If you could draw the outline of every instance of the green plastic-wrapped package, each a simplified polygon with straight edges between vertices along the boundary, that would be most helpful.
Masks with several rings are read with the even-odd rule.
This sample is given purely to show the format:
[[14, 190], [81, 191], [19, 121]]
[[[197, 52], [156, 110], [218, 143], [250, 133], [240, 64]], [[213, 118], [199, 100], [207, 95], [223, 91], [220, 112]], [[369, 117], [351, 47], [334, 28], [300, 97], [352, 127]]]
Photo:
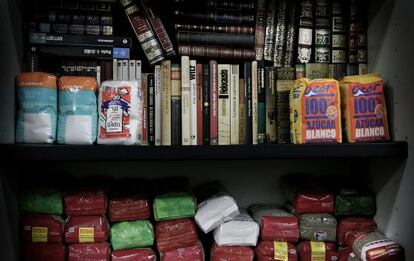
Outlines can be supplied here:
[[367, 193], [359, 193], [355, 191], [346, 191], [342, 190], [341, 193], [336, 196], [335, 212], [335, 216], [374, 216], [376, 211], [375, 200], [374, 196]]
[[337, 222], [334, 216], [327, 214], [304, 214], [299, 217], [300, 223], [300, 235], [301, 239], [313, 241], [329, 241], [336, 242], [336, 236]]
[[158, 221], [171, 220], [192, 217], [195, 215], [196, 208], [196, 204], [194, 199], [192, 195], [188, 193], [177, 193], [175, 194], [169, 194], [158, 196], [154, 199], [153, 205], [155, 220]]
[[27, 189], [21, 191], [18, 196], [18, 203], [20, 212], [24, 214], [50, 214], [61, 215], [63, 212], [63, 196], [61, 192], [57, 190], [53, 189]]
[[116, 223], [111, 227], [110, 232], [110, 238], [113, 250], [118, 250], [136, 248], [152, 246], [154, 241], [154, 234], [153, 227], [150, 221], [146, 220], [139, 220], [137, 221], [133, 221]]

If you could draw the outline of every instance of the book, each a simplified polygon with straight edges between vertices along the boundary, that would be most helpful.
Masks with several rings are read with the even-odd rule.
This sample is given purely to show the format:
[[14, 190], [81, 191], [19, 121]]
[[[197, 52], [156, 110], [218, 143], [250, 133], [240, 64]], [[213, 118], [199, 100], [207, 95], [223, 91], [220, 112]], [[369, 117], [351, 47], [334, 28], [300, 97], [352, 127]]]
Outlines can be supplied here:
[[80, 46], [106, 47], [113, 47], [132, 48], [132, 41], [130, 37], [115, 36], [85, 35], [63, 34], [40, 33], [38, 32], [29, 32], [29, 44], [48, 45]]
[[313, 80], [315, 79], [328, 78], [329, 76], [329, 66], [328, 64], [320, 63], [308, 63], [310, 64], [306, 64], [306, 78]]
[[253, 35], [255, 30], [253, 26], [233, 25], [213, 25], [191, 24], [174, 24], [175, 31], [176, 30], [186, 31], [205, 32], [230, 33], [233, 34], [248, 34]]
[[265, 35], [264, 58], [264, 60], [269, 61], [273, 61], [274, 55], [275, 39], [275, 35], [276, 13], [276, 0], [270, 0], [268, 1], [267, 12], [266, 24]]
[[123, 64], [122, 60], [118, 60], [117, 63], [117, 70], [118, 80], [124, 80], [123, 77], [124, 77], [123, 74]]
[[244, 86], [245, 119], [245, 136], [246, 144], [252, 144], [253, 140], [253, 136], [252, 117], [252, 63], [248, 61], [244, 62]]
[[196, 68], [196, 60], [190, 60], [190, 109], [191, 107], [190, 113], [191, 117], [190, 122], [190, 144], [193, 145], [197, 145], [197, 125], [198, 117], [197, 109], [198, 111], [197, 100], [197, 89]]
[[201, 9], [196, 11], [188, 10], [174, 10], [174, 15], [177, 20], [182, 21], [193, 21], [207, 23], [235, 24], [252, 24], [255, 22], [255, 18], [253, 14], [249, 13], [243, 13], [236, 11], [230, 11], [226, 10], [222, 11], [204, 9], [204, 11]]
[[192, 9], [206, 8], [207, 9], [220, 10], [239, 11], [254, 10], [255, 6], [254, 1], [248, 0], [250, 1], [242, 1], [226, 0], [224, 1], [218, 0], [200, 1], [182, 0], [174, 0], [174, 4], [179, 6], [182, 7], [186, 7]]
[[141, 82], [142, 76], [141, 78], [142, 67], [141, 60], [135, 60], [136, 64], [135, 67], [135, 71], [136, 75], [135, 78], [138, 82], [139, 86], [141, 86]]
[[257, 75], [257, 110], [258, 132], [258, 144], [264, 144], [266, 140], [266, 109], [265, 105], [266, 99], [265, 76], [265, 70], [264, 63], [260, 62], [258, 62]]
[[141, 79], [142, 99], [142, 105], [143, 103], [142, 110], [142, 141], [141, 145], [147, 145], [149, 144], [148, 121], [148, 73], [142, 73], [141, 75]]
[[100, 77], [101, 79], [101, 66], [97, 65], [99, 66], [94, 67], [96, 68], [96, 78], [95, 76], [98, 86], [101, 84]]
[[315, 5], [315, 28], [314, 32], [315, 46], [314, 53], [315, 57], [314, 59], [315, 63], [331, 63], [331, 24], [332, 26], [331, 17], [331, 5], [330, 0], [316, 0]]
[[231, 117], [230, 113], [231, 109], [230, 102], [231, 68], [231, 64], [218, 64], [218, 145], [230, 145], [231, 140], [230, 131], [230, 124]]
[[209, 45], [238, 47], [241, 48], [253, 48], [254, 44], [254, 35], [244, 34], [223, 33], [217, 32], [206, 32], [184, 31], [178, 31], [176, 37], [177, 41], [179, 45], [187, 45], [185, 44], [194, 45], [204, 45], [209, 46]]
[[191, 45], [179, 45], [179, 54], [185, 56], [206, 57], [210, 58], [231, 59], [242, 59], [251, 60], [255, 58], [255, 53], [253, 50], [236, 48], [224, 47], [207, 46]]
[[155, 118], [154, 120], [155, 112], [155, 78], [154, 73], [149, 73], [147, 74], [148, 102], [148, 117], [147, 115], [148, 123], [148, 144], [151, 145], [155, 145]]
[[172, 144], [171, 139], [172, 131], [171, 133], [172, 113], [172, 71], [171, 60], [163, 60], [161, 63], [161, 141], [162, 145], [167, 146]]
[[113, 76], [113, 80], [118, 80], [118, 63], [117, 59], [113, 59], [113, 65], [112, 70]]
[[218, 145], [218, 90], [218, 65], [216, 61], [213, 60], [209, 62], [210, 74], [210, 145]]
[[190, 60], [188, 56], [181, 56], [181, 91], [182, 89], [181, 98], [181, 115], [182, 129], [181, 127], [182, 135], [182, 145], [191, 145], [191, 99], [190, 76]]
[[136, 80], [136, 61], [134, 60], [130, 60], [126, 62], [130, 63], [129, 64], [128, 80]]
[[197, 94], [196, 92], [197, 98], [197, 145], [203, 145], [203, 93], [203, 83], [204, 85], [203, 76], [203, 64], [197, 63], [196, 66], [196, 84]]
[[182, 93], [181, 86], [181, 69], [179, 64], [171, 64], [171, 145], [180, 145], [182, 140], [181, 135], [181, 129], [182, 125], [181, 120], [181, 97]]
[[300, 8], [298, 36], [298, 42], [297, 63], [307, 63], [311, 62], [312, 55], [313, 33], [313, 25], [314, 21], [313, 10], [313, 1], [309, 0], [300, 0]]
[[346, 51], [347, 43], [347, 35], [345, 9], [345, 0], [334, 0], [332, 3], [332, 22], [331, 26], [332, 30], [331, 47], [331, 62], [336, 64], [339, 63], [345, 64], [347, 61], [347, 49]]
[[235, 65], [231, 65], [230, 72], [231, 72], [230, 77], [230, 133], [230, 144], [235, 145], [239, 144], [240, 135], [239, 130], [240, 119], [239, 112], [239, 65], [237, 64], [233, 64]]
[[122, 80], [124, 81], [128, 81], [129, 79], [129, 75], [128, 60], [122, 60]]
[[275, 67], [283, 67], [284, 65], [286, 42], [286, 29], [287, 7], [287, 0], [282, 0], [277, 2], [279, 3], [278, 7], [276, 23], [275, 38], [275, 45], [273, 61]]
[[113, 59], [129, 59], [130, 48], [97, 47], [73, 46], [51, 45], [29, 45], [29, 49], [32, 54], [40, 55], [44, 56], [71, 57], [87, 58], [104, 59], [110, 60]]
[[267, 0], [258, 0], [257, 3], [256, 21], [255, 34], [255, 59], [261, 61], [259, 60], [263, 60], [264, 56], [265, 39], [266, 21], [266, 16]]
[[275, 143], [277, 140], [277, 136], [276, 117], [277, 113], [276, 108], [276, 80], [275, 75], [276, 69], [273, 67], [265, 67], [265, 107], [266, 122], [265, 125], [265, 143]]
[[203, 112], [203, 135], [202, 133], [203, 141], [203, 145], [210, 145], [210, 65], [208, 64], [203, 64], [203, 92], [202, 96]]
[[[154, 132], [155, 140], [155, 146], [159, 146], [162, 145], [162, 107], [162, 94], [161, 73], [161, 65], [155, 65], [154, 68], [154, 87], [155, 85], [154, 92], [155, 92], [154, 105], [155, 109], [154, 110], [154, 122], [155, 134]], [[169, 83], [170, 81], [170, 77], [168, 77]], [[168, 97], [169, 102], [170, 101], [170, 97]]]
[[239, 79], [239, 144], [246, 144], [246, 130], [245, 121], [246, 123], [245, 116], [245, 112], [246, 108], [245, 103], [245, 80], [243, 79]]
[[258, 123], [259, 125], [258, 118], [258, 67], [258, 63], [257, 61], [253, 61], [251, 66], [252, 70], [251, 77], [252, 81], [251, 79], [252, 104], [252, 117], [251, 115], [252, 121], [252, 144], [256, 145], [257, 143], [258, 145]]
[[294, 65], [295, 59], [294, 61], [295, 55], [295, 46], [297, 39], [296, 23], [297, 13], [296, 2], [290, 2], [289, 0], [288, 6], [288, 10], [286, 30], [286, 44], [284, 56], [284, 67], [293, 67]]
[[335, 64], [335, 63], [333, 64], [329, 64], [329, 73], [328, 77], [331, 78], [335, 79], [339, 81], [341, 81], [346, 75], [346, 64], [342, 63]]
[[290, 125], [289, 98], [290, 90], [294, 88], [295, 72], [295, 68], [277, 68], [276, 71], [276, 121], [277, 131], [276, 129], [277, 137], [277, 142], [281, 144], [290, 143]]

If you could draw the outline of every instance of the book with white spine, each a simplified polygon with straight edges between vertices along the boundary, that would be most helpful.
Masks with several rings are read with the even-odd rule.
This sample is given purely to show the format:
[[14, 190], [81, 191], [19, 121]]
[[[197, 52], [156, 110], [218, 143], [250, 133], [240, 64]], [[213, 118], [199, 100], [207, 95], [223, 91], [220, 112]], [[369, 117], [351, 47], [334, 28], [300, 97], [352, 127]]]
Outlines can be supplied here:
[[128, 80], [136, 80], [136, 64], [135, 60], [129, 60], [128, 63], [129, 63], [129, 67], [128, 70], [129, 68]]
[[231, 100], [231, 124], [230, 128], [231, 132], [231, 145], [235, 145], [239, 144], [239, 130], [240, 119], [239, 112], [239, 65], [231, 65], [231, 90], [230, 88], [231, 97], [230, 102]]
[[155, 102], [154, 104], [155, 108], [154, 117], [155, 137], [155, 146], [160, 146], [162, 142], [161, 141], [161, 131], [162, 127], [161, 122], [161, 104], [162, 100], [161, 79], [161, 66], [159, 65], [155, 65], [154, 69], [155, 97]]
[[230, 96], [231, 74], [231, 64], [219, 64], [218, 67], [218, 133], [219, 131], [218, 144], [221, 145], [230, 145], [231, 140], [230, 137], [230, 118], [231, 120], [230, 109], [231, 106], [230, 101]]
[[252, 140], [252, 144], [258, 144], [258, 75], [257, 68], [258, 70], [258, 65], [257, 61], [253, 61], [252, 64], [252, 136], [253, 136]]
[[167, 146], [171, 145], [171, 88], [171, 60], [165, 60], [161, 62], [161, 93], [160, 107], [161, 105], [161, 144]]
[[129, 75], [128, 77], [129, 71], [129, 67], [128, 60], [122, 60], [122, 80], [127, 81], [129, 80]]
[[[143, 105], [144, 101], [143, 90], [142, 85], [142, 77], [141, 73], [142, 69], [141, 60], [135, 60], [135, 78], [138, 83], [138, 98]], [[143, 120], [142, 120], [137, 124], [139, 124], [137, 134], [138, 132], [138, 139], [137, 143], [140, 145], [142, 145], [143, 141]], [[143, 114], [142, 110], [140, 113]]]
[[196, 60], [190, 60], [190, 91], [191, 109], [190, 116], [191, 114], [190, 127], [190, 144], [193, 145], [197, 145], [197, 95], [197, 91], [196, 70]]
[[190, 145], [190, 140], [191, 118], [191, 102], [190, 79], [190, 61], [189, 56], [181, 56], [181, 75], [182, 95], [181, 100], [182, 118], [181, 116], [182, 124], [182, 145]]
[[112, 76], [113, 80], [118, 80], [118, 63], [117, 59], [113, 59], [113, 65], [112, 69], [113, 77]]
[[117, 60], [117, 80], [123, 80], [123, 68], [122, 70], [123, 65], [122, 60]]

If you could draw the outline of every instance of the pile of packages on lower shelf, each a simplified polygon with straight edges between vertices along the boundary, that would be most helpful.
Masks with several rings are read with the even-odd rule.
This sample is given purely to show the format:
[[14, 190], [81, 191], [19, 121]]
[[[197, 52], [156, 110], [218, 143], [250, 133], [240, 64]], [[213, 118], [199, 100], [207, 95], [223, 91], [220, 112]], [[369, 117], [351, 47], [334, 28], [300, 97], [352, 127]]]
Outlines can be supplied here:
[[299, 186], [291, 182], [293, 178], [286, 178], [282, 190], [288, 202], [284, 207], [274, 204], [253, 204], [246, 210], [238, 206], [236, 199], [217, 181], [209, 182], [196, 187], [191, 194], [179, 181], [171, 188], [172, 179], [161, 179], [149, 182], [127, 180], [111, 182], [109, 189], [104, 186], [76, 186], [63, 190], [23, 185], [19, 192], [18, 201], [20, 211], [21, 255], [23, 261], [110, 261], [201, 261], [205, 260], [220, 261], [293, 261], [297, 260], [308, 261], [350, 261], [354, 260], [383, 261], [395, 261], [404, 260], [404, 252], [402, 246], [385, 236], [379, 231], [373, 218], [376, 212], [375, 195], [364, 191], [345, 189], [333, 191], [311, 183]]

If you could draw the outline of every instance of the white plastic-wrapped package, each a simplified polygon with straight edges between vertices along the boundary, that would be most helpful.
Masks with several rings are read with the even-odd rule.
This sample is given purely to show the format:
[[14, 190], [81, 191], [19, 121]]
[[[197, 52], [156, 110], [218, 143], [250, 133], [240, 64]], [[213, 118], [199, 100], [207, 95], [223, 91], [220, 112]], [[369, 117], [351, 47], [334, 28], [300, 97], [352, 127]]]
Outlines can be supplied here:
[[260, 225], [261, 225], [263, 216], [293, 216], [293, 215], [285, 210], [281, 209], [282, 208], [278, 205], [272, 204], [255, 204], [251, 206], [250, 206], [249, 210], [251, 214], [253, 219]]
[[195, 220], [199, 227], [206, 233], [210, 232], [217, 227], [225, 222], [230, 220], [240, 214], [237, 204], [233, 198], [227, 195], [217, 195], [206, 200], [199, 204], [198, 209], [195, 216]]
[[98, 101], [99, 111], [99, 120], [98, 143], [101, 144], [113, 144], [128, 145], [141, 144], [142, 138], [142, 118], [143, 96], [141, 85], [138, 81], [104, 81], [99, 90], [99, 97]]
[[237, 216], [233, 219], [222, 224], [214, 230], [214, 239], [216, 243], [220, 246], [256, 246], [258, 240], [259, 232], [259, 226], [245, 211], [241, 211], [243, 212]]

